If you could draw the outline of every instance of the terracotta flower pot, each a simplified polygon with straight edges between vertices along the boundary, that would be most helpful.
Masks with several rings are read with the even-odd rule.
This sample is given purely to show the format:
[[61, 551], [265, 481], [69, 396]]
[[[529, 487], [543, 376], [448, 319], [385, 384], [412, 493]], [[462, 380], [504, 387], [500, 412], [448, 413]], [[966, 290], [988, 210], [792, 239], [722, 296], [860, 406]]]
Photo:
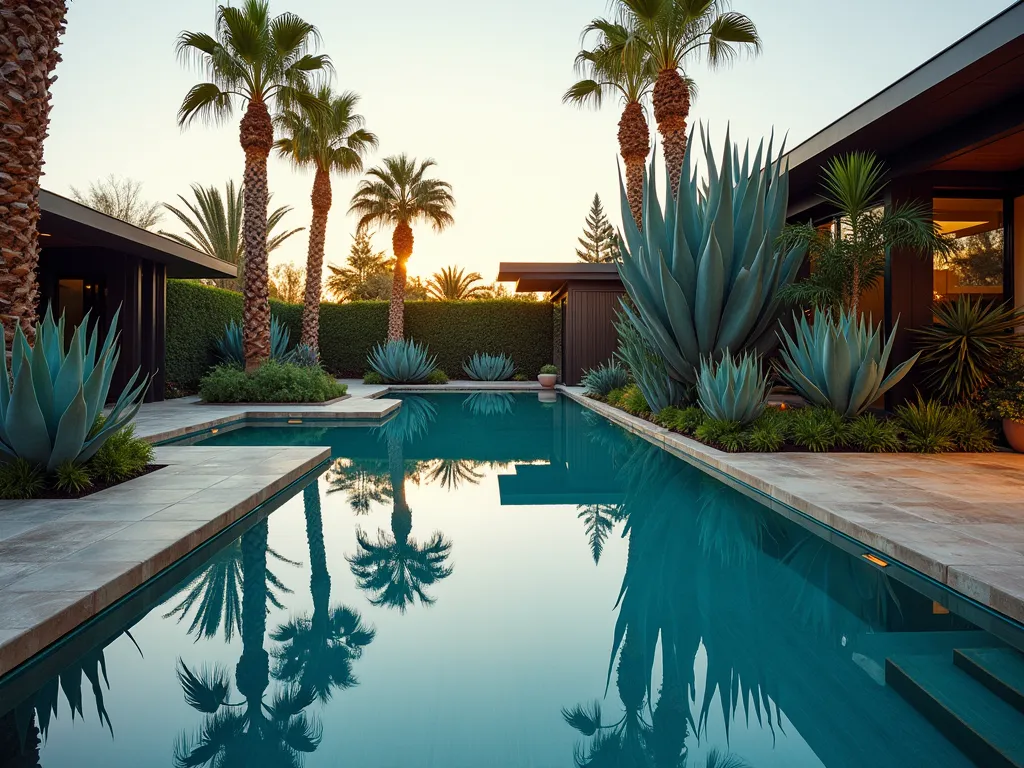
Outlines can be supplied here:
[[1002, 423], [1004, 433], [1009, 444], [1015, 451], [1024, 453], [1024, 422], [1015, 421], [1008, 419], [1004, 419]]
[[538, 375], [538, 380], [542, 387], [549, 388], [554, 388], [557, 378], [557, 374], [542, 374], [544, 373]]

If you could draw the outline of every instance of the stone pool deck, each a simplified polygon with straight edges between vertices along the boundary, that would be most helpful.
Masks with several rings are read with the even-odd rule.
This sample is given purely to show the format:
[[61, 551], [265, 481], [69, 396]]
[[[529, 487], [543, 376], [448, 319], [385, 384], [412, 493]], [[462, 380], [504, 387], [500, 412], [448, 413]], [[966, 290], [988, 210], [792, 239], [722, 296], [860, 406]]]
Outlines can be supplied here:
[[1013, 453], [924, 455], [910, 454], [812, 454], [808, 453], [728, 454], [583, 396], [580, 388], [559, 387], [566, 395], [635, 433], [724, 479], [758, 491], [761, 497], [796, 510], [880, 552], [1017, 621], [1024, 622], [1024, 455]]
[[166, 466], [147, 475], [78, 500], [0, 501], [0, 675], [9, 671], [147, 581], [329, 458], [330, 449], [314, 447], [170, 447], [156, 448], [156, 462]]

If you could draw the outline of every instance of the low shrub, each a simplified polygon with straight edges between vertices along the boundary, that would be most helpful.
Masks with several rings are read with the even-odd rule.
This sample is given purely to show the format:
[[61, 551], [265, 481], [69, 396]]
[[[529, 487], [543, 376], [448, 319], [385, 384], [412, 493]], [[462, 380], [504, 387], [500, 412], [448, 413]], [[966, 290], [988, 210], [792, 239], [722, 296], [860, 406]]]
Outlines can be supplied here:
[[903, 447], [897, 423], [889, 419], [880, 419], [872, 414], [863, 414], [848, 424], [847, 433], [849, 445], [857, 450], [865, 452], [897, 452]]
[[785, 444], [788, 432], [790, 412], [768, 407], [746, 430], [744, 441], [749, 449], [758, 452], [775, 452], [780, 450]]
[[596, 368], [587, 370], [582, 377], [581, 381], [585, 394], [591, 396], [604, 397], [613, 389], [626, 387], [629, 383], [630, 379], [628, 371], [616, 363], [603, 363]]
[[650, 408], [640, 388], [635, 384], [628, 384], [622, 391], [622, 395], [620, 401], [620, 407], [632, 415], [639, 416], [650, 413]]
[[553, 374], [557, 375], [559, 371], [556, 365], [550, 364], [545, 364], [539, 369], [539, 373], [549, 375]]
[[996, 375], [992, 386], [986, 390], [984, 400], [987, 415], [997, 419], [1024, 422], [1024, 351], [1016, 350], [1005, 357]]
[[519, 382], [523, 382], [528, 380], [528, 378], [523, 372], [518, 372], [513, 375], [512, 380]]
[[69, 494], [79, 493], [90, 487], [92, 483], [91, 475], [85, 466], [69, 461], [65, 461], [56, 468], [53, 480], [55, 488]]
[[216, 403], [259, 402], [285, 402], [289, 403], [314, 402], [324, 402], [344, 395], [348, 388], [318, 367], [313, 368], [269, 360], [250, 373], [231, 365], [221, 365], [214, 368], [200, 381], [200, 395], [205, 402]]
[[672, 406], [665, 407], [655, 416], [655, 422], [668, 429], [685, 435], [692, 436], [697, 428], [708, 418], [699, 407], [694, 405], [682, 409]]
[[841, 414], [833, 409], [822, 406], [798, 408], [788, 418], [789, 435], [794, 443], [813, 452], [825, 452], [844, 443], [846, 436], [846, 425]]
[[952, 409], [953, 437], [958, 450], [965, 452], [991, 452], [995, 450], [995, 434], [975, 407], [967, 406], [957, 406]]
[[376, 372], [371, 370], [364, 373], [363, 379], [363, 383], [369, 385], [382, 385], [385, 383], [383, 377]]
[[31, 464], [23, 458], [17, 458], [10, 462], [0, 464], [0, 497], [7, 499], [29, 499], [39, 496], [45, 488], [45, 481], [44, 474], [40, 468]]
[[625, 393], [625, 387], [612, 389], [605, 397], [605, 402], [615, 407], [622, 407], [621, 404], [622, 399]]
[[896, 409], [896, 414], [906, 447], [913, 452], [926, 453], [942, 453], [956, 450], [957, 442], [955, 437], [956, 423], [952, 409], [933, 399], [925, 400], [919, 392], [917, 402], [901, 406]]
[[146, 441], [136, 437], [134, 433], [134, 423], [119, 431], [108, 440], [88, 463], [86, 469], [92, 478], [108, 483], [123, 482], [142, 473], [152, 461], [154, 454], [152, 445]]
[[694, 435], [699, 441], [730, 452], [735, 452], [744, 450], [746, 446], [745, 434], [742, 426], [738, 422], [707, 418], [695, 431]]
[[432, 385], [440, 385], [448, 383], [449, 379], [445, 371], [439, 368], [436, 368], [428, 374], [424, 383]]

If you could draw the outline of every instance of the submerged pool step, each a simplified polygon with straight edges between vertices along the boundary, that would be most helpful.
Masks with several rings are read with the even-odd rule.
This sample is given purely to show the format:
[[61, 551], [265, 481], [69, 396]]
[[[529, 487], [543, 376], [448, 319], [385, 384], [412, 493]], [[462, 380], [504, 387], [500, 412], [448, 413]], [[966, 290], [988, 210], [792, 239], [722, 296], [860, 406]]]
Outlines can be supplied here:
[[927, 718], [953, 743], [980, 766], [987, 768], [1024, 768], [1024, 715], [954, 663], [950, 654], [898, 655], [886, 659], [886, 683], [906, 699]]
[[989, 633], [976, 630], [960, 630], [956, 631], [886, 632], [859, 635], [855, 642], [855, 650], [873, 659], [881, 666], [889, 656], [922, 655], [943, 655], [949, 658], [955, 649], [967, 649], [997, 647], [1003, 647], [1003, 643]]
[[1019, 711], [1024, 712], [1024, 656], [1019, 652], [1010, 648], [973, 648], [955, 650], [953, 658], [955, 665], [969, 674], [990, 690]]

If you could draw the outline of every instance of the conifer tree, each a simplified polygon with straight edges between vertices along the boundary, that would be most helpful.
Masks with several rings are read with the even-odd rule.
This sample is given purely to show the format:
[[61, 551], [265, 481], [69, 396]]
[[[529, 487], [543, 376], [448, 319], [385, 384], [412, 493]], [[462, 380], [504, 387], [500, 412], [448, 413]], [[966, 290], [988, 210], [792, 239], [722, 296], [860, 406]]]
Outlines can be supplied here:
[[583, 236], [578, 239], [581, 247], [576, 250], [578, 258], [582, 261], [590, 263], [604, 263], [613, 261], [617, 253], [617, 237], [614, 229], [607, 217], [603, 208], [599, 195], [595, 194], [590, 211], [586, 219]]

